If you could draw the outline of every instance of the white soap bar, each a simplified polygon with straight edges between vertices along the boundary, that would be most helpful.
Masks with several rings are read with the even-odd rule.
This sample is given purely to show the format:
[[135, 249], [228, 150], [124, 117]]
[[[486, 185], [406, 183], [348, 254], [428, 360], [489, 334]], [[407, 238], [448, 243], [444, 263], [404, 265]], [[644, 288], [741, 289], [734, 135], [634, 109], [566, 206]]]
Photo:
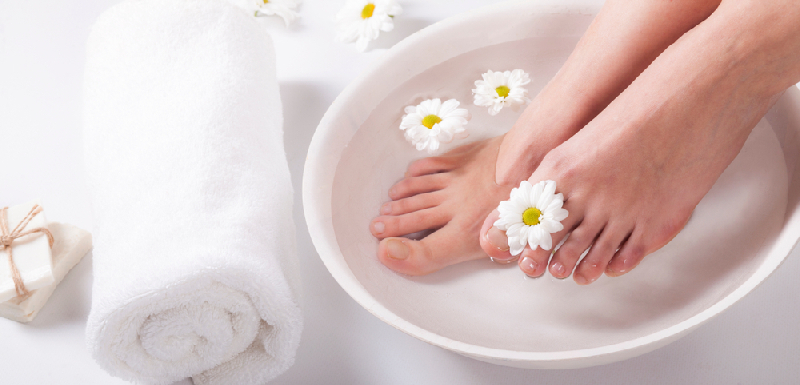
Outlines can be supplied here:
[[[14, 261], [19, 272], [26, 289], [32, 291], [49, 285], [54, 282], [51, 251], [47, 235], [43, 233], [35, 233], [14, 240], [11, 247]], [[0, 250], [0, 290], [0, 303], [7, 301], [16, 296], [16, 288], [13, 280], [6, 250]], [[13, 231], [18, 224], [24, 219], [34, 206], [39, 204], [38, 200], [24, 204], [9, 207], [7, 211], [7, 223], [9, 232]], [[41, 211], [31, 219], [22, 232], [47, 226], [47, 221], [45, 217], [45, 213]]]
[[34, 319], [38, 312], [45, 304], [57, 286], [67, 274], [83, 257], [92, 247], [91, 233], [71, 225], [54, 222], [50, 222], [48, 228], [54, 237], [55, 241], [52, 251], [53, 255], [53, 270], [55, 282], [47, 286], [33, 291], [29, 297], [22, 301], [16, 298], [0, 304], [0, 317], [6, 318], [20, 322], [28, 322]]

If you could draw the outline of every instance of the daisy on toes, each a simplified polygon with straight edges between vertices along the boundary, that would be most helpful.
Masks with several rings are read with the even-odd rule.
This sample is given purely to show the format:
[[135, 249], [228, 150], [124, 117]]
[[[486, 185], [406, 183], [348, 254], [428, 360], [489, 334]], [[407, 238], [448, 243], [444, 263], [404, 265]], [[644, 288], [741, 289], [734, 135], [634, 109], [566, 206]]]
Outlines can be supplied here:
[[494, 222], [493, 226], [506, 232], [509, 251], [512, 256], [518, 256], [523, 250], [527, 246], [534, 250], [540, 247], [544, 250], [552, 250], [552, 239], [550, 234], [563, 230], [562, 220], [568, 218], [568, 211], [562, 208], [563, 204], [563, 194], [555, 194], [557, 184], [553, 181], [543, 181], [532, 185], [527, 181], [523, 181], [518, 188], [512, 190], [508, 201], [499, 202], [498, 211], [499, 218]]

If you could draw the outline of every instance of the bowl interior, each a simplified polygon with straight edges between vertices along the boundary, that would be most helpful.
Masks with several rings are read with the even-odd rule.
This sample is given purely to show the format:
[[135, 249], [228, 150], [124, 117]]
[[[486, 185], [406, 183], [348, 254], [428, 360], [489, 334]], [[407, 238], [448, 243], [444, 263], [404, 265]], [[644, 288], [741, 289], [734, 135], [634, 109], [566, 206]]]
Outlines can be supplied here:
[[[698, 206], [688, 225], [669, 245], [647, 257], [639, 267], [620, 279], [602, 278], [588, 288], [547, 276], [537, 279], [526, 278], [513, 266], [500, 266], [483, 259], [450, 267], [425, 277], [401, 276], [384, 267], [375, 257], [378, 242], [367, 229], [387, 195], [388, 188], [401, 179], [409, 162], [427, 155], [414, 150], [398, 128], [404, 107], [428, 98], [457, 99], [473, 114], [468, 126], [469, 138], [446, 145], [440, 152], [476, 140], [495, 136], [509, 130], [521, 111], [504, 110], [492, 118], [483, 107], [472, 106], [472, 84], [487, 70], [525, 69], [534, 79], [527, 89], [533, 96], [549, 81], [563, 63], [592, 19], [591, 12], [542, 12], [534, 6], [515, 5], [480, 15], [472, 15], [416, 37], [385, 59], [341, 96], [325, 117], [312, 144], [304, 189], [313, 184], [317, 189], [304, 191], [307, 211], [315, 209], [323, 224], [310, 230], [323, 260], [341, 285], [371, 312], [393, 325], [427, 341], [476, 356], [508, 358], [544, 357], [549, 353], [582, 351], [581, 356], [614, 352], [606, 348], [640, 340], [655, 341], [677, 335], [720, 311], [748, 292], [783, 260], [800, 235], [794, 214], [800, 194], [800, 187], [793, 177], [798, 149], [797, 92], [788, 92], [752, 133], [744, 149]], [[540, 24], [538, 28], [508, 26], [501, 34], [491, 27], [506, 17], [525, 11]], [[426, 49], [418, 64], [413, 66], [415, 47], [431, 47], [437, 44], [448, 47], [441, 52]], [[463, 39], [463, 28], [469, 28], [483, 39]], [[405, 56], [410, 62], [396, 60]]]

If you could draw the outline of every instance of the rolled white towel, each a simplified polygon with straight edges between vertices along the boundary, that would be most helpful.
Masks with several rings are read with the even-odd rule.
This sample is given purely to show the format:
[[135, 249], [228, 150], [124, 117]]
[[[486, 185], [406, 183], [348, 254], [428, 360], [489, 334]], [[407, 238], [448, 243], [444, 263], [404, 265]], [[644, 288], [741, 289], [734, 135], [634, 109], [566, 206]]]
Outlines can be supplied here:
[[262, 26], [242, 10], [220, 0], [126, 0], [100, 16], [89, 37], [85, 79], [85, 156], [94, 214], [93, 295], [87, 330], [87, 343], [96, 361], [113, 375], [137, 382], [164, 384], [191, 376], [196, 384], [263, 384], [283, 372], [293, 363], [302, 328], [292, 206], [292, 187], [283, 145], [282, 116], [272, 44]]

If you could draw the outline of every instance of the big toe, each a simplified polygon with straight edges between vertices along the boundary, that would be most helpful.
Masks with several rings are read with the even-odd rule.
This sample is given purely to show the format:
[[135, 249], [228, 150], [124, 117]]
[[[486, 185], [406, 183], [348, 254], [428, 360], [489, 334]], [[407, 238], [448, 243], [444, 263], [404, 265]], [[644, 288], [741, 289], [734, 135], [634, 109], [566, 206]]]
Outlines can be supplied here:
[[499, 212], [495, 209], [484, 221], [483, 225], [480, 232], [480, 245], [483, 250], [493, 261], [504, 264], [513, 262], [517, 260], [518, 256], [512, 256], [509, 250], [508, 239], [505, 232], [493, 226], [494, 222], [499, 218]]
[[378, 258], [385, 266], [399, 273], [415, 276], [425, 275], [439, 270], [445, 267], [462, 262], [486, 257], [479, 249], [477, 243], [465, 238], [464, 232], [456, 223], [452, 222], [419, 241], [398, 237], [385, 238], [379, 243]]

